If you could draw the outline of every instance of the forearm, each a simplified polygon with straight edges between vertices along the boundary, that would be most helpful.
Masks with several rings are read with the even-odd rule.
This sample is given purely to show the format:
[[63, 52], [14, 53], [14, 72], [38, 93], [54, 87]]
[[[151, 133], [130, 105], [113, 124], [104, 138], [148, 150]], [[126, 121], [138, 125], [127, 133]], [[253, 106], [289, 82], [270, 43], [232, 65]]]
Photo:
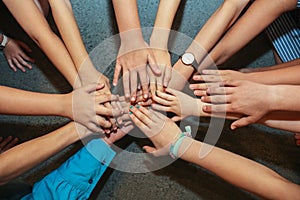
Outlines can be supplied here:
[[268, 88], [270, 89], [269, 92], [270, 96], [266, 98], [268, 98], [267, 102], [269, 102], [269, 105], [270, 111], [290, 111], [299, 112], [300, 110], [300, 106], [299, 102], [300, 96], [300, 86], [286, 85], [269, 85]]
[[69, 123], [63, 127], [56, 130], [48, 134], [21, 144], [1, 154], [0, 155], [0, 184], [4, 184], [14, 178], [15, 178], [25, 172], [59, 152], [66, 147], [71, 144], [75, 142], [79, 139], [74, 123]]
[[[70, 2], [67, 0], [60, 1], [54, 0], [50, 0], [49, 2], [55, 22], [58, 28], [65, 45], [74, 63], [77, 70], [80, 74], [85, 72], [88, 73], [93, 73], [94, 67], [90, 59], [83, 42], [74, 16]], [[80, 70], [81, 67], [85, 68], [80, 71]]]
[[[277, 1], [269, 0], [259, 0], [254, 2], [246, 12], [218, 43], [213, 49], [210, 54], [210, 55], [217, 65], [223, 64], [224, 62], [237, 52], [248, 43], [255, 37], [260, 33], [271, 23], [284, 12], [291, 10], [296, 8], [296, 0], [275, 0]], [[204, 68], [206, 66], [201, 66]]]
[[71, 117], [72, 107], [72, 97], [69, 95], [47, 94], [33, 92], [16, 89], [3, 86], [0, 86], [1, 95], [0, 96], [0, 113], [4, 114], [15, 115], [51, 115], [56, 116]]
[[138, 12], [137, 0], [129, 0], [125, 1], [121, 0], [112, 0], [114, 8], [116, 18], [122, 42], [131, 42], [135, 40], [141, 40], [143, 38], [141, 30], [139, 17]]
[[150, 41], [151, 46], [158, 47], [156, 48], [168, 49], [168, 42], [171, 26], [172, 28], [173, 21], [177, 10], [181, 0], [160, 0], [160, 1], [157, 13], [153, 31], [151, 36]]
[[[61, 40], [52, 31], [43, 15], [39, 10], [33, 1], [29, 0], [25, 0], [21, 5], [18, 0], [5, 0], [3, 1], [12, 14], [26, 32], [45, 53], [51, 61], [64, 76], [73, 87], [77, 76], [77, 71], [69, 54]], [[23, 11], [26, 10], [26, 12]]]
[[[288, 181], [272, 170], [260, 164], [248, 159], [219, 148], [217, 147], [212, 147], [210, 153], [203, 158], [200, 158], [200, 150], [205, 151], [204, 148], [206, 148], [211, 147], [207, 145], [205, 147], [203, 143], [190, 139], [185, 139], [181, 146], [180, 146], [178, 155], [182, 155], [181, 158], [185, 160], [206, 168], [230, 183], [255, 194], [268, 199], [282, 199], [286, 198], [291, 199], [297, 199], [300, 194], [300, 188], [299, 186]], [[238, 170], [232, 170], [234, 169], [240, 169]]]
[[277, 111], [275, 112], [271, 112], [269, 113], [260, 120], [259, 123], [270, 127], [288, 131], [293, 132], [300, 132], [300, 112], [291, 112], [281, 111]]
[[236, 20], [249, 1], [250, 0], [225, 0], [223, 3], [208, 20], [199, 32], [190, 46], [185, 52], [193, 52], [198, 63], [203, 59], [212, 48], [220, 39], [223, 35]]
[[300, 74], [300, 66], [299, 64], [294, 66], [288, 67], [279, 67], [281, 68], [265, 71], [264, 71], [248, 73], [245, 75], [249, 78], [248, 80], [259, 83], [266, 84], [274, 85], [277, 84], [298, 85], [300, 84], [300, 78], [299, 80]]

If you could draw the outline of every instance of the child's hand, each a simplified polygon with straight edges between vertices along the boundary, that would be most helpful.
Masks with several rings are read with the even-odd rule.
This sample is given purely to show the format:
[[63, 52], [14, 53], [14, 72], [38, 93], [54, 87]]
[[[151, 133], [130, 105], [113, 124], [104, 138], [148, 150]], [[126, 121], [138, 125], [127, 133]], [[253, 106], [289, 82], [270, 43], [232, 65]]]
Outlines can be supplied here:
[[91, 84], [86, 86], [79, 89], [74, 90], [70, 95], [69, 93], [69, 99], [71, 96], [71, 100], [72, 104], [68, 110], [70, 110], [68, 116], [75, 121], [85, 126], [89, 129], [94, 132], [103, 132], [102, 128], [106, 129], [110, 129], [112, 125], [111, 122], [106, 119], [107, 115], [109, 117], [116, 116], [120, 115], [121, 111], [108, 108], [103, 104], [117, 100], [117, 96], [109, 94], [95, 94], [96, 91], [102, 90], [105, 85]]
[[171, 143], [180, 135], [181, 131], [177, 125], [167, 117], [160, 113], [152, 110], [149, 110], [141, 106], [137, 106], [135, 107], [131, 106], [130, 109], [131, 113], [130, 116], [132, 120], [136, 125], [153, 143], [155, 147], [146, 146], [142, 147], [149, 153], [153, 153], [155, 156], [168, 155]]
[[33, 58], [29, 57], [24, 51], [31, 52], [31, 50], [25, 43], [9, 38], [7, 44], [3, 50], [4, 53], [8, 63], [11, 69], [16, 72], [18, 67], [22, 72], [25, 72], [27, 70], [24, 68], [32, 69], [32, 67], [28, 62], [34, 63], [35, 62]]
[[157, 104], [153, 104], [152, 107], [157, 110], [168, 112], [171, 112], [177, 115], [171, 119], [174, 121], [178, 121], [188, 116], [198, 116], [201, 114], [196, 112], [199, 111], [197, 99], [193, 98], [190, 96], [184, 93], [169, 88], [165, 88], [167, 93], [163, 93], [158, 91], [155, 93], [157, 94], [152, 97]]
[[144, 99], [149, 99], [149, 94], [148, 90], [149, 80], [147, 74], [147, 65], [149, 64], [152, 72], [156, 75], [160, 75], [161, 71], [157, 65], [155, 58], [152, 52], [147, 43], [143, 41], [139, 42], [135, 42], [134, 40], [129, 42], [122, 42], [121, 45], [116, 63], [115, 71], [114, 76], [113, 85], [116, 86], [118, 82], [118, 78], [122, 69], [123, 75], [123, 82], [125, 97], [130, 98], [132, 103], [136, 102], [136, 96], [138, 85], [138, 81], [139, 79], [142, 88], [143, 94]]

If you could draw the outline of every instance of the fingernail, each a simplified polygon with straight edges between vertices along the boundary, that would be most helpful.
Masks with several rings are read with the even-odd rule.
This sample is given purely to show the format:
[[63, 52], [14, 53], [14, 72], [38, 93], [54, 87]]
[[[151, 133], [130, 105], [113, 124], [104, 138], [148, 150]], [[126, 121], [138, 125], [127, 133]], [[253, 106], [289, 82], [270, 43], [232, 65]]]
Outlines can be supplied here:
[[134, 102], [135, 100], [134, 96], [133, 98], [132, 96], [131, 101]]
[[140, 105], [138, 105], [135, 107], [139, 109], [140, 107]]
[[135, 107], [131, 105], [130, 108], [131, 109], [133, 109]]
[[129, 114], [130, 115], [134, 114], [130, 111]]
[[147, 99], [148, 97], [148, 95], [146, 94], [144, 94], [144, 99]]

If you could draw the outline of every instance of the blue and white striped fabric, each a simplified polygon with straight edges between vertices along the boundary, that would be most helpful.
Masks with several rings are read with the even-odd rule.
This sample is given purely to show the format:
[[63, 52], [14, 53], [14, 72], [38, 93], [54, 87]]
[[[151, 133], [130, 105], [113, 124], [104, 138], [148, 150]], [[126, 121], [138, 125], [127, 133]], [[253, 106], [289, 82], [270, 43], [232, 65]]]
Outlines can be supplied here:
[[297, 8], [300, 8], [300, 0], [298, 0], [297, 3]]
[[[266, 32], [268, 36], [272, 41], [274, 47], [280, 58], [283, 62], [286, 62], [300, 58], [300, 29], [297, 25], [295, 19], [292, 14], [291, 12], [288, 12], [283, 14], [277, 19], [268, 27], [267, 26]], [[300, 0], [298, 0], [298, 2], [297, 6], [300, 6]]]

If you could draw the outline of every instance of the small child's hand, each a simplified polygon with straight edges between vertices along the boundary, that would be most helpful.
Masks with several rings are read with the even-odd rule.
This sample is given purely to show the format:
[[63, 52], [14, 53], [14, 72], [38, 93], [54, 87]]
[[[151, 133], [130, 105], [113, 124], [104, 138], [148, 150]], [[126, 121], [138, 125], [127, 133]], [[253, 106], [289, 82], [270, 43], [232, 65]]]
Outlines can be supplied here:
[[32, 69], [32, 67], [28, 62], [34, 63], [35, 62], [33, 58], [29, 57], [24, 51], [24, 50], [27, 52], [31, 52], [31, 50], [25, 43], [9, 38], [7, 44], [3, 50], [4, 53], [8, 63], [11, 69], [16, 72], [18, 67], [22, 72], [25, 72], [27, 70], [24, 68]]
[[198, 107], [198, 100], [184, 93], [169, 88], [165, 88], [167, 93], [164, 93], [157, 91], [155, 96], [152, 97], [153, 99], [157, 104], [153, 104], [152, 106], [154, 109], [167, 112], [171, 112], [177, 115], [171, 119], [174, 121], [178, 121], [188, 116], [197, 116]]

